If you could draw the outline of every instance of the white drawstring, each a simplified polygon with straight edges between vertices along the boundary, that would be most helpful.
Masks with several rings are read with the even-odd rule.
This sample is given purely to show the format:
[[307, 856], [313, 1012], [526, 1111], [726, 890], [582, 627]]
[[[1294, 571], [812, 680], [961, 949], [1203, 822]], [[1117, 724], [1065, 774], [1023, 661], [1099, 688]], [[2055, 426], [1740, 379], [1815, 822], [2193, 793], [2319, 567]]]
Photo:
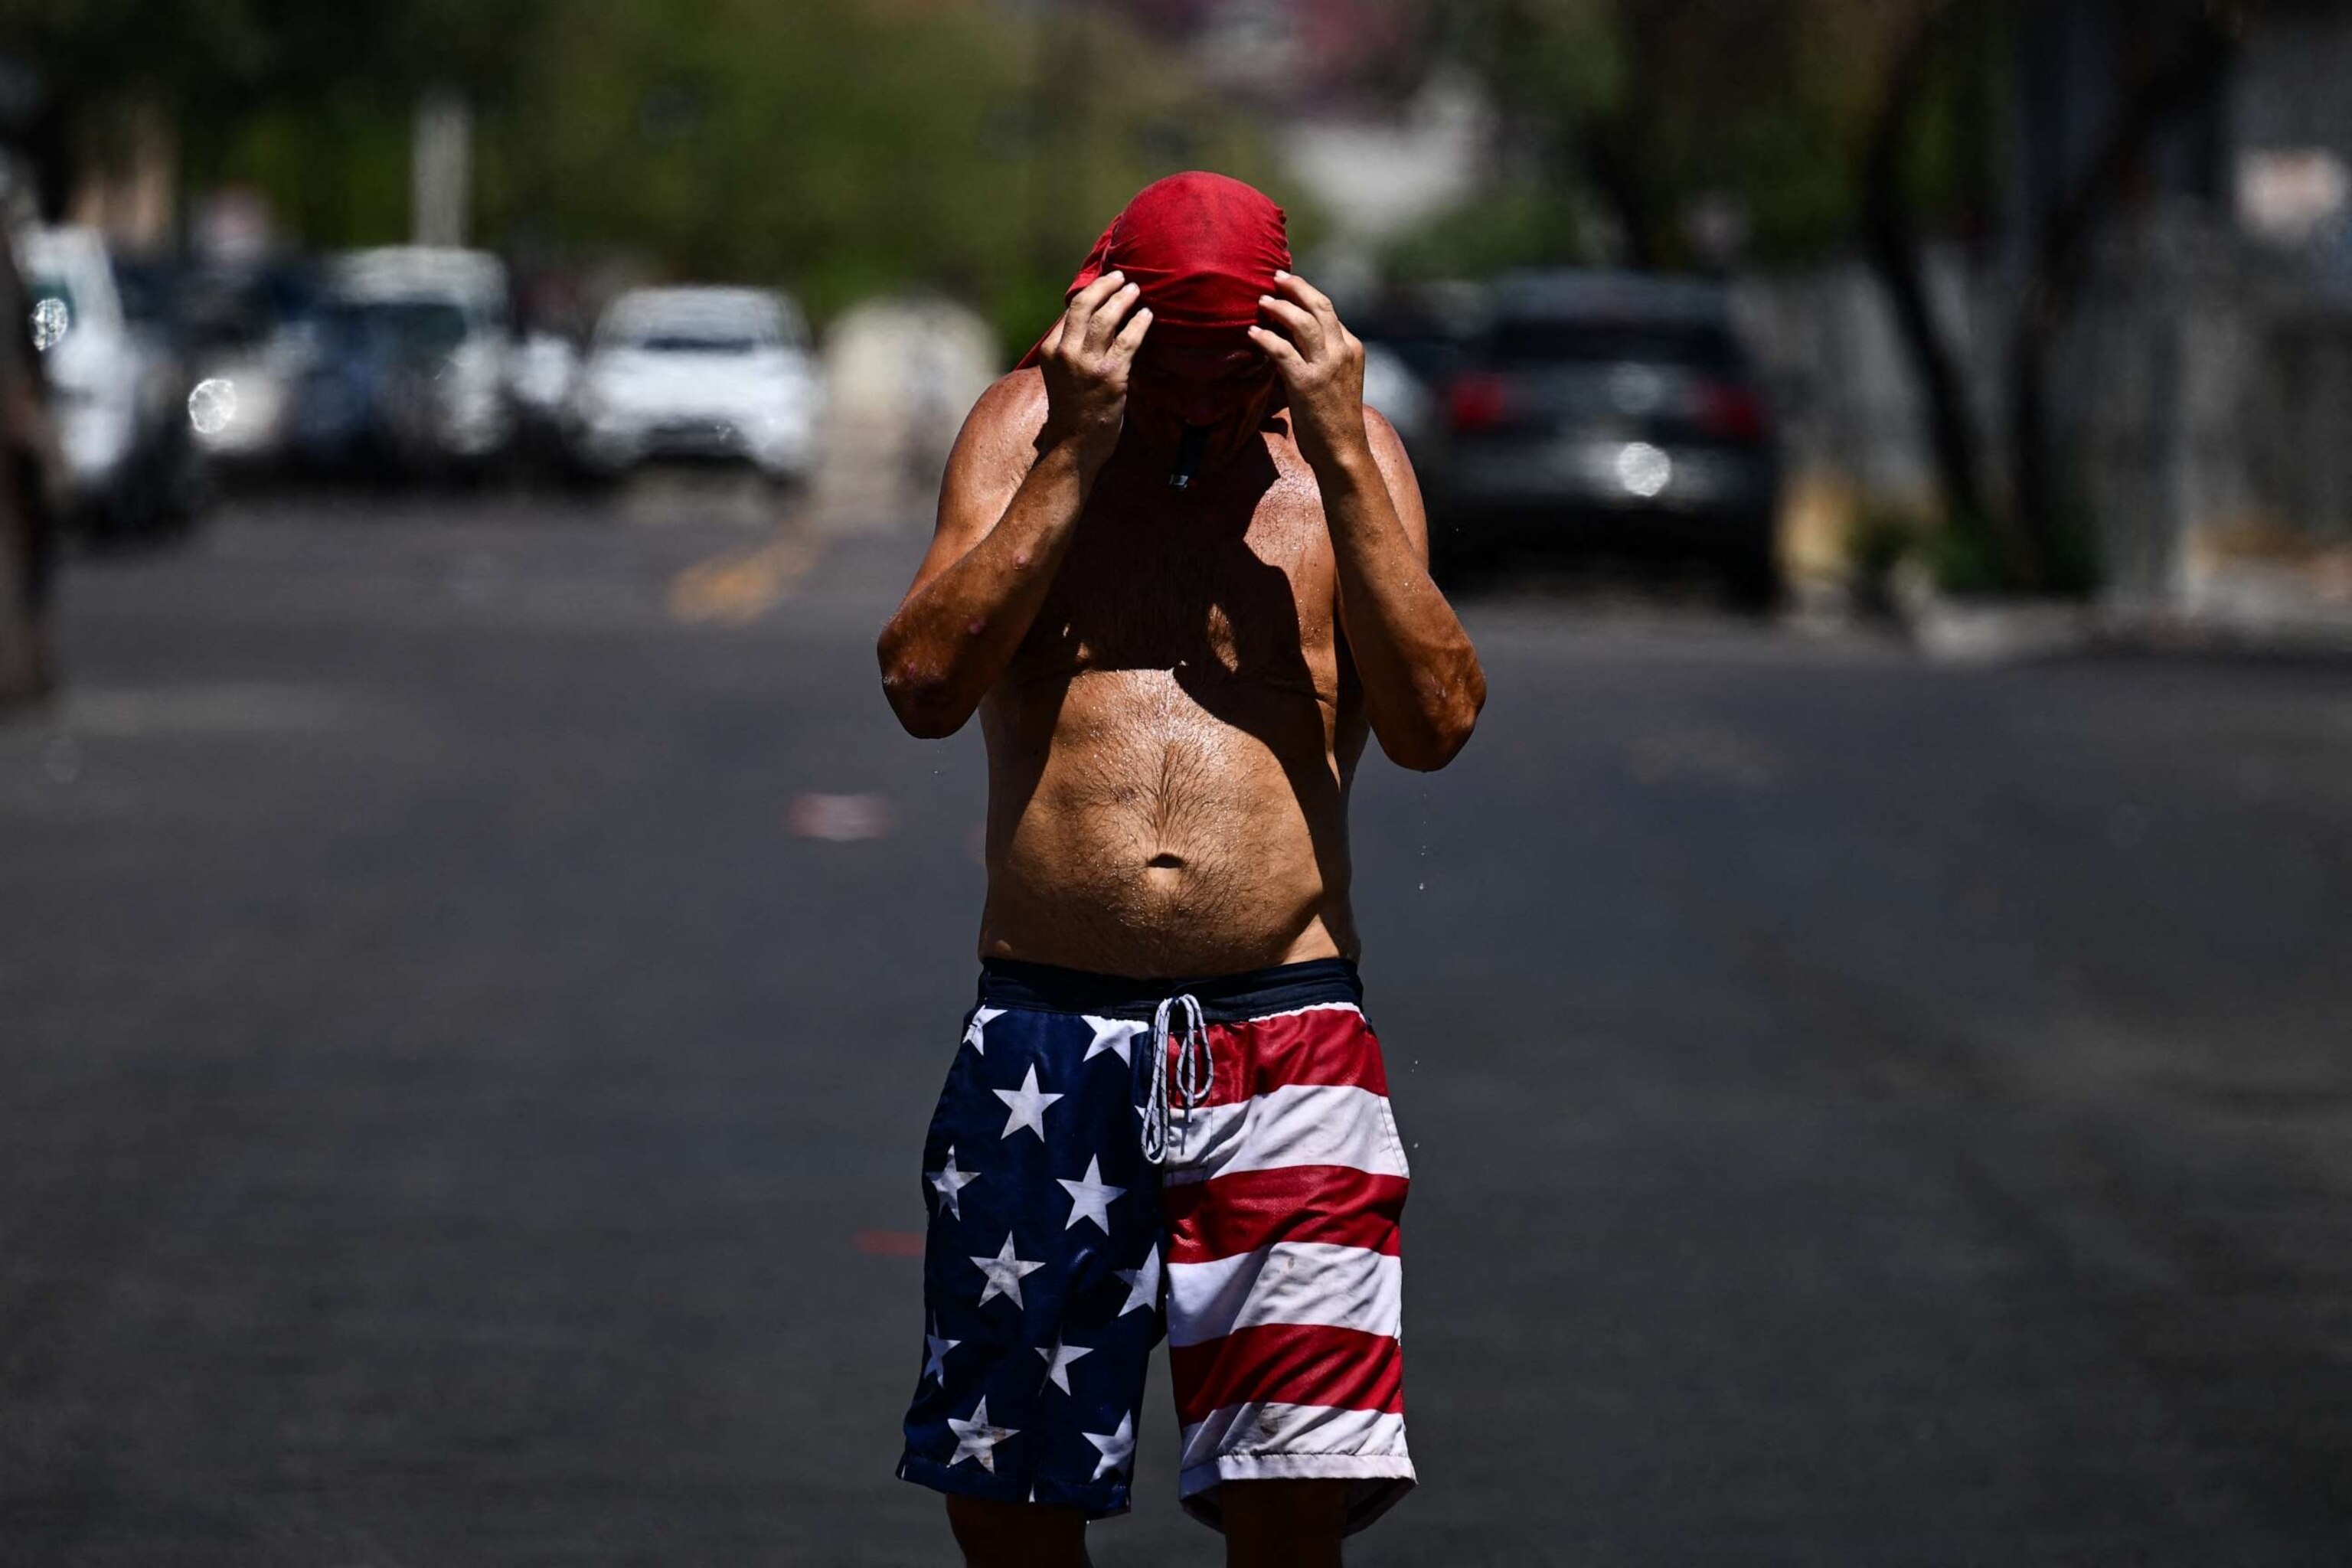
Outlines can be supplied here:
[[[1206, 1101], [1213, 1081], [1214, 1064], [1206, 1036], [1202, 1011], [1195, 997], [1186, 993], [1160, 1002], [1156, 1010], [1151, 1037], [1152, 1065], [1150, 1094], [1141, 1135], [1142, 1153], [1154, 1166], [1164, 1166], [1181, 1157], [1184, 1131], [1189, 1129], [1191, 1111]], [[1180, 1127], [1168, 1071], [1171, 1009], [1181, 1008], [1187, 1021], [1172, 1092], [1181, 1097], [1181, 1115]]]

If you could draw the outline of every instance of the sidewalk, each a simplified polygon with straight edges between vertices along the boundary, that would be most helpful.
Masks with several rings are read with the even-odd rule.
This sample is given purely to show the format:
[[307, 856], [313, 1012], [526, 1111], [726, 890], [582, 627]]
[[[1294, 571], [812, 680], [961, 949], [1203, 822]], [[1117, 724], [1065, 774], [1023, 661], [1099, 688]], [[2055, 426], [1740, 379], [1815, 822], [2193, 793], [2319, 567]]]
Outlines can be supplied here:
[[2352, 658], [2352, 571], [2339, 574], [2273, 563], [2235, 562], [2200, 569], [2178, 593], [2168, 595], [2108, 595], [2086, 604], [2051, 599], [1958, 599], [1925, 587], [1897, 595], [1897, 611], [1916, 647], [1932, 661], [1959, 664], [1998, 664], [2058, 657], [2092, 648], [2180, 652], [2221, 652], [2299, 658]]

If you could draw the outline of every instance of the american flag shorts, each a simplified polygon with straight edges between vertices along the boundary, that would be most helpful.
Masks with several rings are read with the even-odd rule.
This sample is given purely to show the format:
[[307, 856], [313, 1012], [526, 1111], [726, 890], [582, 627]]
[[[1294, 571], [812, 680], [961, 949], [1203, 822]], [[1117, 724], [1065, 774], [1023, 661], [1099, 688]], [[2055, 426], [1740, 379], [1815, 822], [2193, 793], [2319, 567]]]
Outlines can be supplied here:
[[1223, 1480], [1323, 1478], [1350, 1482], [1350, 1529], [1370, 1523], [1415, 1484], [1402, 1415], [1399, 1226], [1410, 1174], [1353, 965], [1335, 958], [1199, 981], [1139, 982], [1023, 963], [988, 962], [926, 1142], [925, 1346], [898, 1474], [945, 1492], [1077, 1508], [1097, 1518], [1127, 1511], [1150, 1351], [1166, 1334], [1181, 1442], [1180, 1496], [1188, 1512], [1215, 1527]]

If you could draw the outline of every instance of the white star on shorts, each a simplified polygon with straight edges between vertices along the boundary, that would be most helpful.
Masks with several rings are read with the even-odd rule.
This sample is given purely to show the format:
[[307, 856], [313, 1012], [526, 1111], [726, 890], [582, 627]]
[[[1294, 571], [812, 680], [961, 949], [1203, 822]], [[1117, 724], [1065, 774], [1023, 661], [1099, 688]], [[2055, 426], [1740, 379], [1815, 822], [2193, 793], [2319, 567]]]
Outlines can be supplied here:
[[1142, 1023], [1086, 1016], [1083, 1020], [1092, 1028], [1093, 1036], [1084, 1059], [1089, 1061], [1099, 1054], [1116, 1053], [1122, 1064], [1131, 1066], [1130, 1049], [1134, 1037], [1146, 1027]]
[[1121, 1317], [1139, 1308], [1157, 1308], [1160, 1290], [1160, 1260], [1156, 1243], [1141, 1266], [1132, 1270], [1114, 1270], [1115, 1276], [1129, 1286], [1129, 1295], [1117, 1316]]
[[960, 1191], [962, 1186], [980, 1178], [981, 1173], [965, 1173], [958, 1170], [953, 1146], [941, 1171], [925, 1173], [926, 1178], [940, 1195], [941, 1207], [960, 1221]]
[[981, 1006], [976, 1008], [964, 1034], [963, 1042], [972, 1047], [977, 1053], [985, 1056], [985, 1044], [984, 1026], [989, 1022], [1003, 1014], [1004, 1009]]
[[923, 1376], [934, 1379], [944, 1384], [944, 1361], [946, 1354], [963, 1342], [940, 1337], [934, 1332], [927, 1331], [925, 1336], [928, 1353]]
[[1131, 1414], [1124, 1414], [1115, 1433], [1104, 1435], [1082, 1432], [1081, 1436], [1099, 1451], [1100, 1457], [1092, 1479], [1100, 1479], [1107, 1474], [1125, 1472], [1134, 1449], [1133, 1418]]
[[1083, 1218], [1095, 1222], [1107, 1237], [1109, 1230], [1108, 1205], [1125, 1194], [1127, 1189], [1100, 1182], [1099, 1156], [1092, 1158], [1082, 1180], [1055, 1179], [1072, 1199], [1072, 1209], [1065, 1228], [1074, 1227]]
[[1045, 1093], [1040, 1090], [1034, 1064], [1029, 1067], [1020, 1088], [1014, 1090], [997, 1089], [990, 1091], [1008, 1105], [1010, 1112], [1002, 1138], [1009, 1138], [1024, 1128], [1034, 1131], [1042, 1141], [1044, 1133], [1043, 1120], [1045, 1110], [1065, 1096], [1059, 1093]]
[[1017, 1434], [1017, 1430], [990, 1425], [987, 1418], [985, 1395], [979, 1402], [971, 1419], [964, 1421], [950, 1417], [947, 1424], [958, 1439], [958, 1447], [949, 1463], [950, 1467], [969, 1458], [976, 1460], [982, 1468], [993, 1473], [993, 1447], [999, 1443]]
[[1067, 1370], [1075, 1361], [1093, 1352], [1093, 1347], [1068, 1346], [1058, 1339], [1053, 1347], [1033, 1347], [1047, 1363], [1046, 1378], [1066, 1394], [1071, 1392]]
[[988, 1280], [976, 1304], [982, 1305], [1000, 1294], [1009, 1298], [1016, 1307], [1025, 1309], [1020, 1281], [1026, 1275], [1045, 1267], [1044, 1262], [1020, 1260], [1015, 1257], [1013, 1237], [1008, 1232], [999, 1254], [992, 1258], [973, 1257], [970, 1259], [984, 1272]]

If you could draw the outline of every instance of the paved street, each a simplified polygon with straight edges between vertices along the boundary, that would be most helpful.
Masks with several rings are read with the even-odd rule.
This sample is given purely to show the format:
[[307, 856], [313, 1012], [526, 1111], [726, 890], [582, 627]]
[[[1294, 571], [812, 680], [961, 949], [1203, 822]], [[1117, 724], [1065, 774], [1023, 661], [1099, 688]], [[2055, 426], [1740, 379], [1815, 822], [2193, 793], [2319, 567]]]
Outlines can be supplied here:
[[[877, 689], [871, 642], [911, 563], [911, 541], [774, 542], [718, 507], [673, 524], [493, 496], [333, 509], [251, 502], [175, 552], [78, 563], [67, 584], [68, 699], [0, 737], [0, 1563], [19, 1565], [933, 1564], [952, 1561], [933, 1497], [893, 1480], [898, 1420], [919, 1364], [917, 1153], [971, 988], [982, 765], [977, 732], [927, 745], [898, 734]], [[2352, 679], [2345, 666], [2110, 656], [2008, 670], [1932, 668], [1889, 642], [1741, 627], [1691, 611], [1520, 597], [1473, 609], [1494, 692], [1483, 731], [1454, 770], [1426, 780], [1368, 760], [1355, 808], [1368, 986], [1416, 1178], [1407, 1232], [1408, 1407], [1423, 1483], [1350, 1559], [1378, 1564], [2339, 1564], [2352, 1560]], [[1095, 1532], [1105, 1566], [1213, 1563], [1213, 1540], [1178, 1514], [1164, 1380], [1150, 1405], [1136, 1515]]]

